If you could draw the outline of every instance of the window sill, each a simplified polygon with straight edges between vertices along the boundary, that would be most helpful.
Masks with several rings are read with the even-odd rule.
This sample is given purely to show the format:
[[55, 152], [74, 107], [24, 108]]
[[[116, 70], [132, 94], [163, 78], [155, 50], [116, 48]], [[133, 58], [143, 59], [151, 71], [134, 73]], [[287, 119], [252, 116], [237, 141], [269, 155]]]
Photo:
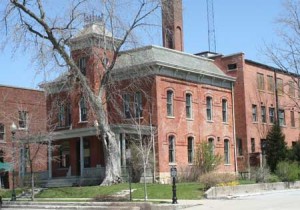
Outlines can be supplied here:
[[128, 118], [124, 117], [123, 120], [133, 120], [144, 119], [144, 117], [130, 117]]
[[186, 118], [187, 121], [193, 121], [195, 119], [191, 118]]
[[176, 118], [174, 117], [176, 116], [167, 116], [167, 118], [172, 119]]
[[212, 120], [206, 120], [207, 123], [214, 123], [214, 121]]
[[229, 123], [227, 122], [222, 122], [223, 125], [229, 125]]
[[0, 140], [0, 143], [6, 143], [6, 141], [4, 140]]
[[260, 122], [256, 121], [252, 121], [253, 124], [258, 124]]
[[87, 121], [79, 121], [78, 123], [81, 124], [85, 124], [89, 122]]
[[169, 166], [176, 166], [178, 164], [174, 162], [175, 163], [169, 163]]
[[229, 164], [224, 164], [224, 166], [231, 166], [230, 162]]

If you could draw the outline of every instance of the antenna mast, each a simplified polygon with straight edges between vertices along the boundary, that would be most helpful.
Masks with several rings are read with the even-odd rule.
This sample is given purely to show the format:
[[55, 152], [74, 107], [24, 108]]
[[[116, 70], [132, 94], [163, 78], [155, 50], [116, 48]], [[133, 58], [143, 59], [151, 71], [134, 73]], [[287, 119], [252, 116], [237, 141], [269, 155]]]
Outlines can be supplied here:
[[207, 6], [207, 14], [208, 32], [208, 43], [209, 51], [212, 52], [216, 52], [216, 42], [215, 33], [214, 16], [214, 0], [206, 0]]

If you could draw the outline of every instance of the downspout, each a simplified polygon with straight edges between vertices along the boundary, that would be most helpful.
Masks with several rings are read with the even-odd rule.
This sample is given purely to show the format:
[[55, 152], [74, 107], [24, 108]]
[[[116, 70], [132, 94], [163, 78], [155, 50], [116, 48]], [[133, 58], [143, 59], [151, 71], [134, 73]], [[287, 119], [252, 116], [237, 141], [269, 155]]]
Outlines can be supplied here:
[[231, 86], [232, 100], [232, 111], [233, 127], [233, 135], [234, 151], [234, 155], [235, 167], [235, 171], [236, 175], [238, 174], [237, 157], [236, 139], [236, 133], [235, 116], [235, 106], [234, 99], [235, 101], [234, 92], [234, 84], [235, 83], [231, 82]]
[[277, 74], [275, 69], [274, 68], [274, 72], [275, 88], [275, 101], [276, 99], [275, 104], [276, 114], [275, 118], [276, 118], [275, 120], [278, 125], [279, 125], [279, 105], [278, 94], [277, 79]]

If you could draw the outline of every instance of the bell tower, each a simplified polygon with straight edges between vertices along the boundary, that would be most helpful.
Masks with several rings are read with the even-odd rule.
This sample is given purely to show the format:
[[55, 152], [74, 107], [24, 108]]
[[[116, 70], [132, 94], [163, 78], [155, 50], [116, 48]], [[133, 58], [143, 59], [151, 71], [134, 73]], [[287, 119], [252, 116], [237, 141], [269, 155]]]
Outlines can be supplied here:
[[179, 51], [183, 51], [184, 49], [183, 36], [183, 25], [182, 4], [182, 0], [162, 0], [162, 27], [163, 45], [164, 47], [177, 50]]

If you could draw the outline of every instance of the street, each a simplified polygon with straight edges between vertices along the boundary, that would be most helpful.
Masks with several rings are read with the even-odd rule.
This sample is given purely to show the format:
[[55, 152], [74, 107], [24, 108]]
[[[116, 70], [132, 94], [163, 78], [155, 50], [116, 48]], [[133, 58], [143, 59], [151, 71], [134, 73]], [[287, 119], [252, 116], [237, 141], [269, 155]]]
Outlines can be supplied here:
[[201, 205], [196, 206], [185, 209], [188, 210], [252, 210], [256, 209], [271, 210], [299, 210], [299, 206], [300, 190], [296, 190], [279, 191], [261, 195], [249, 196], [243, 197], [239, 197], [234, 199], [222, 200], [206, 200], [200, 201]]

